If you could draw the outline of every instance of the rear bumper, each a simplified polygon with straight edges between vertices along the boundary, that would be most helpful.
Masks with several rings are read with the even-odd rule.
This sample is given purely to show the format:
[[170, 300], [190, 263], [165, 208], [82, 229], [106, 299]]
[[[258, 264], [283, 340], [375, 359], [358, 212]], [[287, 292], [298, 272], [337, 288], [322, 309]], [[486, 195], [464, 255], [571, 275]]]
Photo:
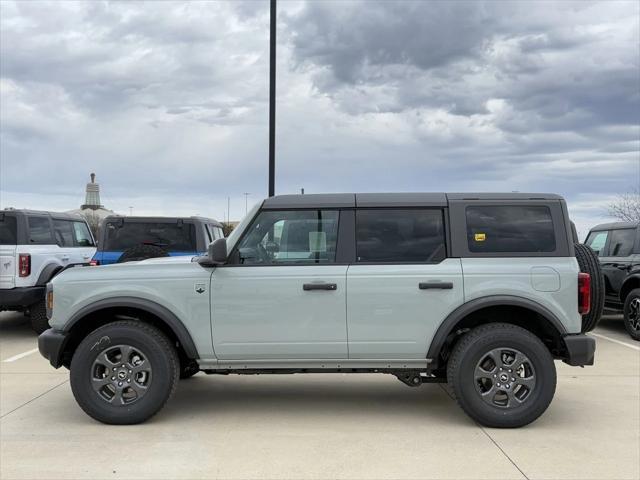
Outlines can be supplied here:
[[69, 334], [57, 331], [51, 328], [43, 332], [38, 338], [38, 349], [42, 356], [47, 359], [54, 368], [59, 368], [63, 363], [63, 357], [64, 347], [68, 339], [68, 335]]
[[595, 338], [582, 334], [577, 334], [575, 335], [567, 335], [563, 337], [564, 342], [567, 350], [567, 357], [563, 361], [572, 366], [578, 366], [593, 365], [596, 346]]
[[35, 286], [33, 287], [19, 287], [11, 289], [4, 289], [0, 290], [0, 310], [5, 309], [25, 308], [45, 298], [45, 286]]

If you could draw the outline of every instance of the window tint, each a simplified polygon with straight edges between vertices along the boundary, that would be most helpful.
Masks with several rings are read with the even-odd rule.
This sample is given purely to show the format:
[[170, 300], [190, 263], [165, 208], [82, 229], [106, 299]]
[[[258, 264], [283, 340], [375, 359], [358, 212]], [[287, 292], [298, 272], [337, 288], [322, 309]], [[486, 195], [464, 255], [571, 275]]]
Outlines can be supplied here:
[[239, 260], [241, 264], [307, 264], [330, 263], [335, 262], [339, 213], [335, 211], [306, 210], [302, 211], [262, 211], [248, 230], [238, 248]]
[[606, 253], [605, 248], [607, 239], [609, 232], [607, 231], [601, 231], [597, 232], [592, 232], [589, 234], [585, 244], [604, 257]]
[[636, 231], [635, 229], [621, 229], [619, 230], [612, 230], [608, 256], [612, 256], [625, 257], [631, 255], [635, 241]]
[[556, 249], [554, 228], [550, 210], [545, 206], [471, 206], [466, 208], [467, 232], [469, 251], [474, 252], [484, 253], [503, 252], [552, 252]]
[[4, 215], [4, 219], [0, 219], [0, 245], [17, 245], [17, 226], [16, 217]]
[[356, 233], [357, 237], [356, 252], [358, 262], [413, 263], [438, 262], [444, 259], [446, 254], [443, 224], [443, 216], [441, 210], [425, 210], [373, 209], [371, 210], [359, 210], [356, 214]]
[[169, 223], [155, 222], [107, 222], [105, 244], [102, 250], [109, 251], [122, 251], [134, 246], [145, 244], [157, 245], [169, 251], [195, 252], [196, 248], [194, 225], [185, 223], [180, 225], [176, 222]]
[[74, 238], [72, 222], [70, 221], [53, 219], [54, 236], [56, 244], [63, 247], [74, 247]]
[[52, 238], [50, 228], [50, 222], [48, 217], [28, 217], [29, 231], [29, 239], [30, 243], [39, 244], [51, 244], [55, 243]]
[[82, 247], [86, 247], [93, 246], [94, 243], [89, 230], [87, 226], [84, 222], [79, 222], [77, 221], [73, 223], [74, 238], [76, 246]]

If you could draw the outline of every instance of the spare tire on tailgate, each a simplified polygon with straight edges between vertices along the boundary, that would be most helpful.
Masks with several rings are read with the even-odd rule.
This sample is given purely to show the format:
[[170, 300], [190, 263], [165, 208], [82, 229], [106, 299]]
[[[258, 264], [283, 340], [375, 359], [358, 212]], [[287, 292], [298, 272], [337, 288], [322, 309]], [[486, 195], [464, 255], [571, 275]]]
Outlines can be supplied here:
[[588, 332], [594, 329], [598, 323], [602, 315], [604, 306], [605, 294], [605, 288], [604, 277], [602, 272], [597, 254], [589, 247], [582, 244], [574, 243], [575, 253], [581, 272], [589, 274], [591, 279], [591, 308], [588, 314], [582, 316], [582, 332]]
[[168, 251], [158, 245], [144, 244], [140, 244], [126, 249], [116, 262], [119, 263], [144, 260], [150, 258], [165, 257], [169, 257]]

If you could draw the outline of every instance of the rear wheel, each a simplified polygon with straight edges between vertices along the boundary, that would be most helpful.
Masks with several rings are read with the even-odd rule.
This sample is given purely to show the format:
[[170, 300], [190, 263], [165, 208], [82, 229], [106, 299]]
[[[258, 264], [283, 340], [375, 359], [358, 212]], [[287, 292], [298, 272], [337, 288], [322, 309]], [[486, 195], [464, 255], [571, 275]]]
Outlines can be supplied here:
[[589, 247], [585, 245], [576, 243], [574, 246], [576, 258], [578, 262], [581, 272], [590, 274], [591, 284], [591, 294], [590, 298], [591, 308], [589, 313], [582, 316], [582, 332], [585, 333], [593, 330], [597, 325], [603, 313], [605, 297], [605, 288], [604, 277], [602, 272], [597, 254]]
[[81, 408], [94, 419], [109, 424], [134, 424], [143, 422], [155, 414], [163, 407], [175, 390], [179, 374], [179, 363], [176, 351], [164, 334], [153, 326], [133, 321], [122, 321], [108, 324], [95, 330], [80, 343], [72, 359], [70, 380], [73, 394]]
[[637, 341], [640, 341], [640, 289], [633, 289], [627, 296], [625, 300], [623, 312], [624, 314], [624, 324], [627, 331], [632, 338]]
[[555, 393], [556, 381], [556, 372], [552, 357], [545, 345], [532, 333], [516, 325], [495, 323], [478, 327], [467, 334], [456, 344], [449, 360], [447, 371], [448, 382], [452, 389], [461, 408], [473, 419], [484, 426], [503, 428], [521, 427], [537, 419], [548, 407]]
[[38, 335], [42, 333], [49, 328], [49, 324], [46, 312], [46, 305], [44, 299], [29, 307], [29, 312], [30, 320], [32, 328]]

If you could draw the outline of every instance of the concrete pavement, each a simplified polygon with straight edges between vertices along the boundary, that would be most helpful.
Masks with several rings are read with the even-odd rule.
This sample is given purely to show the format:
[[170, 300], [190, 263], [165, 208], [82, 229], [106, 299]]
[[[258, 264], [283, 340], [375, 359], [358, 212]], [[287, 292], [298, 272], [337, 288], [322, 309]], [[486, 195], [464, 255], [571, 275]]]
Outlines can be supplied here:
[[67, 370], [53, 370], [37, 352], [14, 359], [36, 347], [36, 339], [22, 315], [0, 312], [0, 479], [117, 478], [155, 479], [174, 478], [290, 478], [579, 479], [640, 479], [640, 343], [631, 341], [618, 318], [609, 317], [598, 327], [596, 366], [579, 369], [557, 363], [559, 376], [556, 396], [548, 411], [536, 423], [518, 430], [480, 428], [461, 411], [442, 386], [433, 384], [411, 389], [389, 375], [358, 375], [208, 376], [201, 374], [181, 383], [173, 400], [155, 417], [144, 425], [120, 427], [106, 426], [92, 420], [76, 405], [70, 390]]

